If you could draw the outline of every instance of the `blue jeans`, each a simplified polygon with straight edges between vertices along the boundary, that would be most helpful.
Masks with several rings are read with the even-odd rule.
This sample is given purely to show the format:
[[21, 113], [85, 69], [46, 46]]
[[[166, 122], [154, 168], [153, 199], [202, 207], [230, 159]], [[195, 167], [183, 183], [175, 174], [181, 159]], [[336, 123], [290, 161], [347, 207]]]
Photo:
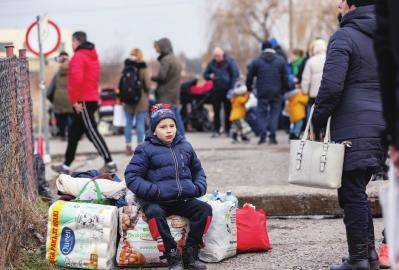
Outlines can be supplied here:
[[139, 144], [143, 142], [144, 141], [145, 133], [145, 121], [148, 113], [146, 111], [138, 113], [135, 115], [130, 114], [129, 112], [125, 111], [126, 123], [124, 130], [125, 136], [125, 140], [126, 144], [130, 144], [132, 140], [132, 130], [133, 118], [135, 117], [136, 126], [137, 138], [137, 143]]
[[181, 135], [184, 137], [185, 137], [185, 130], [184, 125], [180, 112], [180, 108], [175, 106], [174, 105], [172, 109], [175, 114], [176, 118], [176, 126], [179, 133]]
[[292, 134], [298, 137], [299, 137], [300, 134], [302, 130], [302, 125], [303, 127], [304, 120], [302, 120], [304, 119], [300, 120], [294, 123], [291, 123], [290, 130], [290, 134]]
[[280, 98], [276, 98], [278, 99], [266, 100], [258, 99], [257, 112], [257, 120], [261, 138], [266, 138], [268, 131], [270, 136], [268, 137], [275, 138], [281, 112], [281, 102]]

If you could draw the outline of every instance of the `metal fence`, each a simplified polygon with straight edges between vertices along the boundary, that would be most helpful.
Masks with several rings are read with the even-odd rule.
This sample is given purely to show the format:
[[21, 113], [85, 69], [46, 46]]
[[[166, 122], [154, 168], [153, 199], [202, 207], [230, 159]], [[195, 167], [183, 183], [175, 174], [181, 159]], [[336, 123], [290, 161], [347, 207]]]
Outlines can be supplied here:
[[[20, 50], [18, 58], [13, 55], [13, 46], [6, 46], [7, 58], [0, 58], [0, 175], [4, 175], [13, 170], [17, 172], [14, 179], [10, 179], [10, 185], [14, 181], [21, 181], [27, 193], [31, 199], [35, 199], [37, 191], [35, 181], [33, 152], [34, 154], [34, 146], [32, 122], [32, 103], [30, 91], [28, 63], [25, 50]], [[0, 187], [1, 188], [13, 188], [11, 187]]]

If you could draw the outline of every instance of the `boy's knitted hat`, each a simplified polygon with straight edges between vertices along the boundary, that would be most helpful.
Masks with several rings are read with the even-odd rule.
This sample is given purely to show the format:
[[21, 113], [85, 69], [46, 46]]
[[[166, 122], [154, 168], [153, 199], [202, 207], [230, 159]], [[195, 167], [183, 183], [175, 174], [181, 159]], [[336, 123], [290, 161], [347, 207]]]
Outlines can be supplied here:
[[151, 128], [152, 132], [154, 132], [159, 122], [163, 120], [168, 118], [173, 120], [176, 124], [176, 117], [174, 113], [171, 109], [170, 110], [171, 106], [170, 104], [157, 104], [151, 107]]

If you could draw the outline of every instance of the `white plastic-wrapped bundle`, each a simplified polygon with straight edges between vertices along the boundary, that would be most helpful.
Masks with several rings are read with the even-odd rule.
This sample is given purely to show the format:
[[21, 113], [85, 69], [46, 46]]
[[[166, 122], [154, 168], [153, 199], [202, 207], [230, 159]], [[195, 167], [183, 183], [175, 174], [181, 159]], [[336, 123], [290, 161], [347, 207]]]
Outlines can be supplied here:
[[[105, 179], [99, 179], [93, 180], [89, 178], [74, 178], [68, 175], [64, 174], [60, 174], [56, 182], [57, 189], [61, 192], [65, 194], [71, 195], [77, 197], [80, 193], [80, 200], [93, 200], [97, 199], [97, 195], [96, 184], [98, 185], [101, 196], [105, 198], [117, 200], [126, 195], [126, 186], [125, 182], [116, 182], [111, 180]], [[83, 187], [85, 190], [82, 191]]]
[[383, 190], [380, 196], [382, 207], [384, 219], [385, 227], [385, 232], [389, 249], [389, 255], [392, 267], [392, 269], [399, 270], [399, 205], [399, 171], [394, 168], [393, 164], [391, 164], [390, 169], [389, 176], [390, 180], [389, 187]]
[[[162, 239], [153, 240], [150, 230], [145, 217], [141, 210], [137, 206], [133, 205], [134, 206], [125, 206], [119, 209], [119, 222], [120, 226], [119, 230], [121, 237], [116, 258], [118, 266], [125, 267], [153, 266], [158, 265], [165, 265], [165, 261], [161, 261], [159, 257], [163, 254], [158, 250], [158, 246], [163, 245]], [[169, 216], [167, 220], [171, 232], [180, 250], [185, 244], [189, 228], [188, 220], [177, 216]]]
[[46, 258], [51, 263], [63, 267], [86, 269], [93, 269], [106, 270], [112, 268], [116, 250], [117, 224], [117, 208], [113, 206], [100, 205], [96, 204], [57, 201], [51, 205], [49, 211], [47, 241], [46, 246]]

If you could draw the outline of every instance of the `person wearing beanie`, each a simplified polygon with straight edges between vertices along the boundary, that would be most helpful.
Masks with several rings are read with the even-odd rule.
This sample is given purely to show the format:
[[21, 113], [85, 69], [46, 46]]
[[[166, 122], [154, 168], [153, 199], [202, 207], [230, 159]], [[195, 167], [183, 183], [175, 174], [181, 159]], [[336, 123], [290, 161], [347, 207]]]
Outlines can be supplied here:
[[[207, 187], [206, 176], [200, 161], [191, 145], [176, 129], [176, 116], [169, 104], [158, 104], [151, 108], [151, 130], [144, 142], [137, 147], [131, 160], [125, 171], [126, 186], [136, 195], [147, 218], [151, 235], [156, 240], [162, 238], [163, 244], [158, 246], [159, 250], [168, 263], [169, 269], [180, 270], [184, 268], [193, 269], [206, 269], [205, 265], [198, 260], [199, 249], [203, 246], [203, 237], [209, 227], [212, 217], [212, 209], [210, 205], [197, 199], [206, 194]], [[182, 255], [177, 249], [177, 245], [169, 229], [166, 218], [171, 215], [177, 215], [187, 218], [190, 223], [190, 229]]]
[[331, 118], [331, 141], [337, 143], [348, 142], [345, 153], [342, 176], [342, 186], [338, 190], [338, 202], [344, 213], [344, 221], [348, 246], [349, 258], [339, 265], [331, 266], [331, 270], [345, 270], [356, 269], [360, 270], [379, 269], [378, 255], [375, 249], [375, 241], [373, 221], [370, 206], [367, 199], [366, 188], [373, 174], [385, 163], [386, 147], [380, 136], [385, 129], [376, 58], [373, 41], [377, 24], [376, 19], [374, 1], [358, 0], [341, 0], [339, 6], [342, 17], [339, 29], [332, 35], [329, 44], [321, 82], [314, 108], [313, 118], [311, 119], [316, 134], [319, 138], [325, 129], [330, 116]]
[[283, 95], [289, 90], [289, 80], [285, 62], [283, 58], [277, 54], [275, 50], [267, 47], [258, 57], [251, 61], [247, 68], [248, 69], [246, 81], [246, 85], [249, 92], [253, 92], [256, 88], [256, 96], [258, 100], [257, 107], [257, 119], [259, 131], [259, 145], [266, 143], [267, 137], [269, 138], [269, 144], [273, 145], [277, 144], [276, 134], [278, 126], [279, 118], [281, 114], [282, 100]]

